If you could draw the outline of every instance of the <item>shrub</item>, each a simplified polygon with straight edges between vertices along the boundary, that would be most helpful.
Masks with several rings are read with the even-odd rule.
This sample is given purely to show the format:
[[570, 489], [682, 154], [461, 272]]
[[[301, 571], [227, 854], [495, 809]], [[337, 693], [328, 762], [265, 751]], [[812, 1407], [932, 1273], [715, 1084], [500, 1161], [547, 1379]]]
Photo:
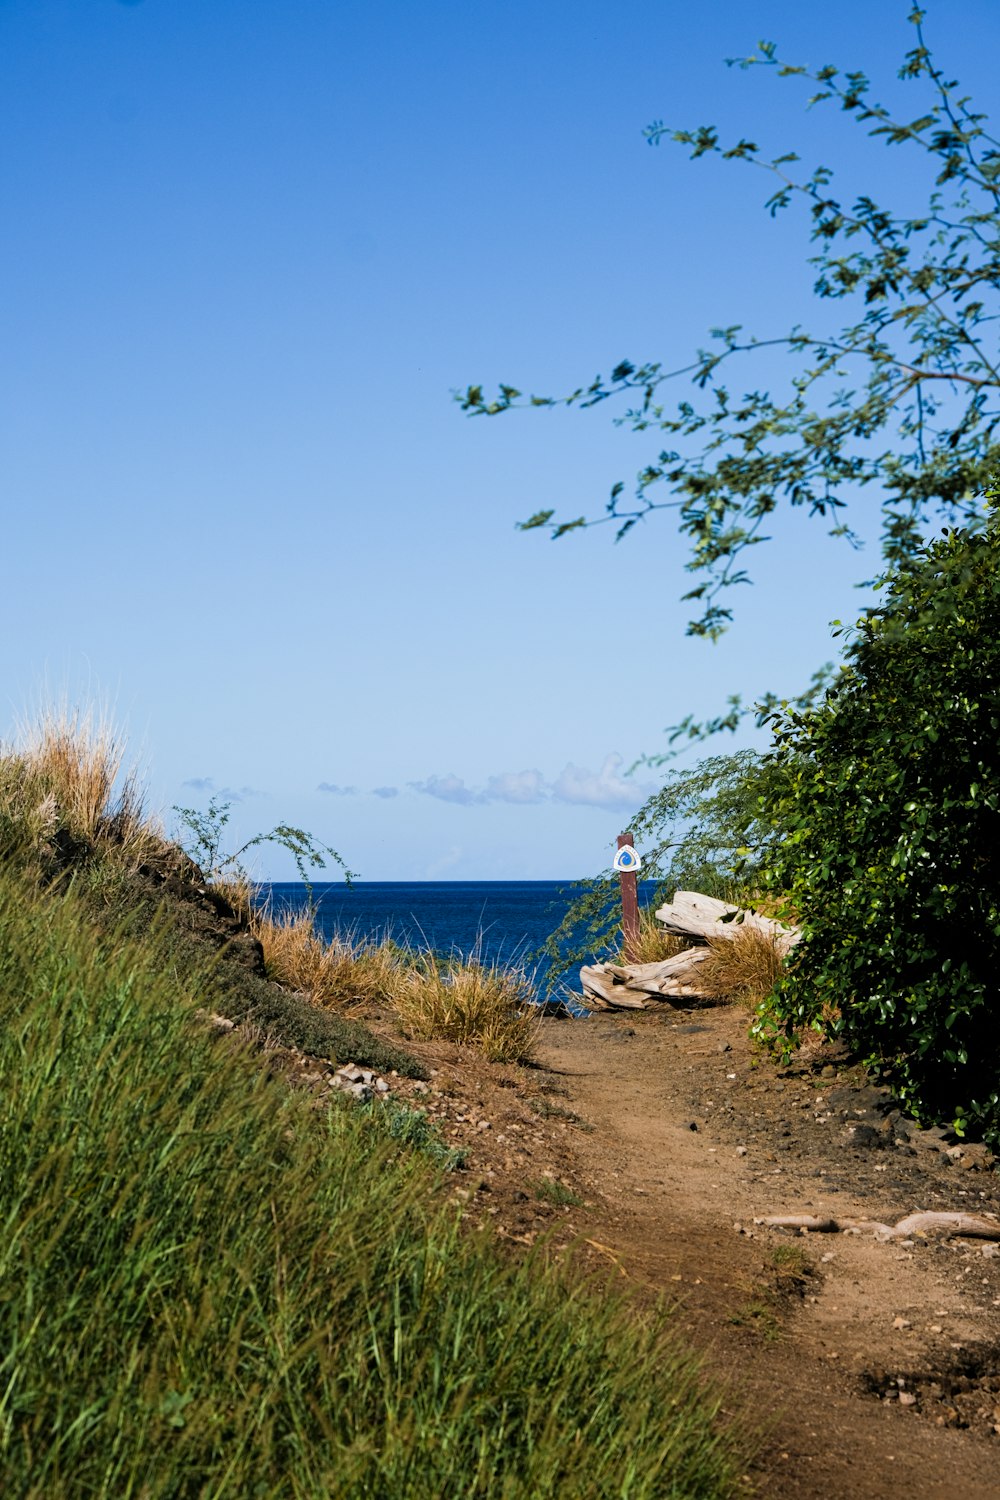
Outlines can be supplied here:
[[786, 834], [771, 864], [771, 883], [789, 894], [800, 913], [804, 936], [757, 1028], [760, 1035], [794, 1038], [803, 1026], [827, 1024], [873, 1065], [881, 1065], [901, 1098], [922, 1118], [950, 1120], [1000, 1141], [1000, 1030], [996, 1025], [1000, 961], [1000, 513], [993, 495], [983, 531], [947, 530], [887, 580], [882, 604], [856, 627], [842, 673], [815, 708], [776, 717], [777, 751], [785, 788], [769, 809]]

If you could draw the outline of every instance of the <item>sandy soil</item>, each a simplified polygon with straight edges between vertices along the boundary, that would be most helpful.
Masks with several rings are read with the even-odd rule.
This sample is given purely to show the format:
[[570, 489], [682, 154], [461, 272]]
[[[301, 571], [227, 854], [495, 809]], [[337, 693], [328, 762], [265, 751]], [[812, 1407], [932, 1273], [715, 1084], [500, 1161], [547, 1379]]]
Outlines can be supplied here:
[[584, 1022], [544, 1020], [536, 1069], [488, 1067], [461, 1047], [421, 1047], [433, 1072], [429, 1086], [392, 1080], [396, 1090], [427, 1111], [447, 1140], [468, 1152], [454, 1190], [469, 1214], [515, 1244], [532, 1244], [540, 1233], [638, 1289], [664, 1291], [678, 1300], [677, 1318], [712, 1370], [731, 1384], [733, 1410], [748, 1411], [768, 1429], [746, 1487], [762, 1495], [880, 1500], [997, 1500], [1000, 1490], [1000, 1243], [928, 1238], [882, 1243], [867, 1235], [807, 1235], [764, 1228], [754, 1219], [787, 1212], [896, 1221], [918, 1209], [1000, 1214], [1000, 1180], [983, 1148], [964, 1148], [940, 1132], [921, 1132], [894, 1109], [890, 1096], [829, 1047], [818, 1047], [783, 1070], [754, 1054], [746, 1037], [746, 1013], [725, 1007], [693, 1011], [657, 1010], [597, 1016]]

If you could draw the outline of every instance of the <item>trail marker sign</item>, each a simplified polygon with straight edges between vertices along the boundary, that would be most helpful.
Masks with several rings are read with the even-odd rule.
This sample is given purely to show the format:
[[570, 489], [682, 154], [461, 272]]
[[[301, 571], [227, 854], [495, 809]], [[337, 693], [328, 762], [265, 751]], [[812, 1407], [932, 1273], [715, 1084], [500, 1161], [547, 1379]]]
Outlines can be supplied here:
[[637, 956], [640, 931], [637, 884], [637, 872], [641, 865], [641, 860], [635, 850], [631, 833], [622, 833], [617, 840], [617, 850], [614, 860], [614, 868], [619, 874], [622, 904], [624, 949], [627, 960], [635, 962]]

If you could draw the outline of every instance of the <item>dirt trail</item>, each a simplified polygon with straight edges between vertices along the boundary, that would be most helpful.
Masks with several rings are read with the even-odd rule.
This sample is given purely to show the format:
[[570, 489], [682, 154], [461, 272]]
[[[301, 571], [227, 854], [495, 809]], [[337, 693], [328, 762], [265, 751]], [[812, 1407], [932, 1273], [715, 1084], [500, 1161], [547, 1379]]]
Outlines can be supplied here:
[[712, 1367], [742, 1387], [751, 1411], [774, 1423], [751, 1477], [761, 1495], [877, 1500], [996, 1500], [1000, 1493], [1000, 1257], [988, 1242], [923, 1240], [883, 1243], [855, 1235], [794, 1235], [753, 1225], [756, 1216], [794, 1211], [896, 1221], [918, 1208], [1000, 1214], [999, 1181], [981, 1152], [952, 1148], [940, 1132], [922, 1133], [891, 1109], [892, 1101], [835, 1053], [820, 1050], [783, 1072], [755, 1058], [746, 1039], [746, 1013], [727, 1008], [681, 1013], [662, 1009], [577, 1023], [545, 1021], [540, 1056], [565, 1106], [594, 1128], [572, 1132], [573, 1168], [588, 1205], [570, 1211], [571, 1228], [591, 1243], [588, 1250], [636, 1283], [677, 1293], [680, 1319]]

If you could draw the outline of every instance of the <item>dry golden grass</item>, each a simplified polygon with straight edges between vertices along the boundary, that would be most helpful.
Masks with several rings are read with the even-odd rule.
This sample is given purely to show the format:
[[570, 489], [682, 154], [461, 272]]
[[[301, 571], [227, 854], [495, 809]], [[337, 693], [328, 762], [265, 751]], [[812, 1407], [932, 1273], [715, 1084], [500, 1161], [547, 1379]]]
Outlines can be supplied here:
[[613, 961], [620, 964], [631, 963], [651, 963], [660, 961], [674, 956], [690, 945], [688, 940], [669, 933], [658, 923], [650, 910], [641, 910], [638, 944], [634, 945], [626, 958], [624, 935], [620, 938], [618, 953]]
[[755, 1006], [770, 993], [781, 974], [787, 951], [786, 944], [780, 936], [753, 926], [740, 925], [733, 928], [730, 937], [713, 937], [708, 940], [710, 956], [698, 969], [698, 987], [704, 986], [707, 992], [721, 999], [727, 998], [750, 1007]]
[[261, 943], [268, 975], [287, 987], [305, 992], [319, 1005], [337, 1007], [359, 1002], [384, 1003], [394, 998], [403, 970], [402, 953], [393, 943], [354, 939], [349, 936], [338, 936], [328, 943], [316, 933], [310, 912], [284, 911], [276, 917], [269, 913], [251, 912], [250, 923], [253, 934]]
[[65, 708], [41, 709], [33, 723], [20, 725], [17, 744], [0, 750], [0, 799], [3, 811], [28, 840], [42, 846], [50, 842], [59, 829], [104, 854], [112, 853], [133, 868], [164, 847], [163, 829], [145, 812], [142, 787], [136, 769], [125, 764], [125, 743], [102, 714]]
[[453, 964], [443, 964], [431, 956], [421, 965], [401, 974], [392, 1000], [401, 1022], [411, 1035], [426, 1039], [439, 1038], [476, 1045], [489, 1060], [499, 1062], [523, 1061], [532, 1055], [538, 1032], [537, 1013], [531, 1009], [533, 985], [523, 970], [484, 963], [474, 958]]
[[254, 928], [254, 935], [259, 937], [255, 927], [256, 919], [254, 905], [254, 883], [248, 873], [242, 869], [231, 869], [223, 875], [217, 876], [211, 883], [212, 890], [227, 900], [238, 918]]

